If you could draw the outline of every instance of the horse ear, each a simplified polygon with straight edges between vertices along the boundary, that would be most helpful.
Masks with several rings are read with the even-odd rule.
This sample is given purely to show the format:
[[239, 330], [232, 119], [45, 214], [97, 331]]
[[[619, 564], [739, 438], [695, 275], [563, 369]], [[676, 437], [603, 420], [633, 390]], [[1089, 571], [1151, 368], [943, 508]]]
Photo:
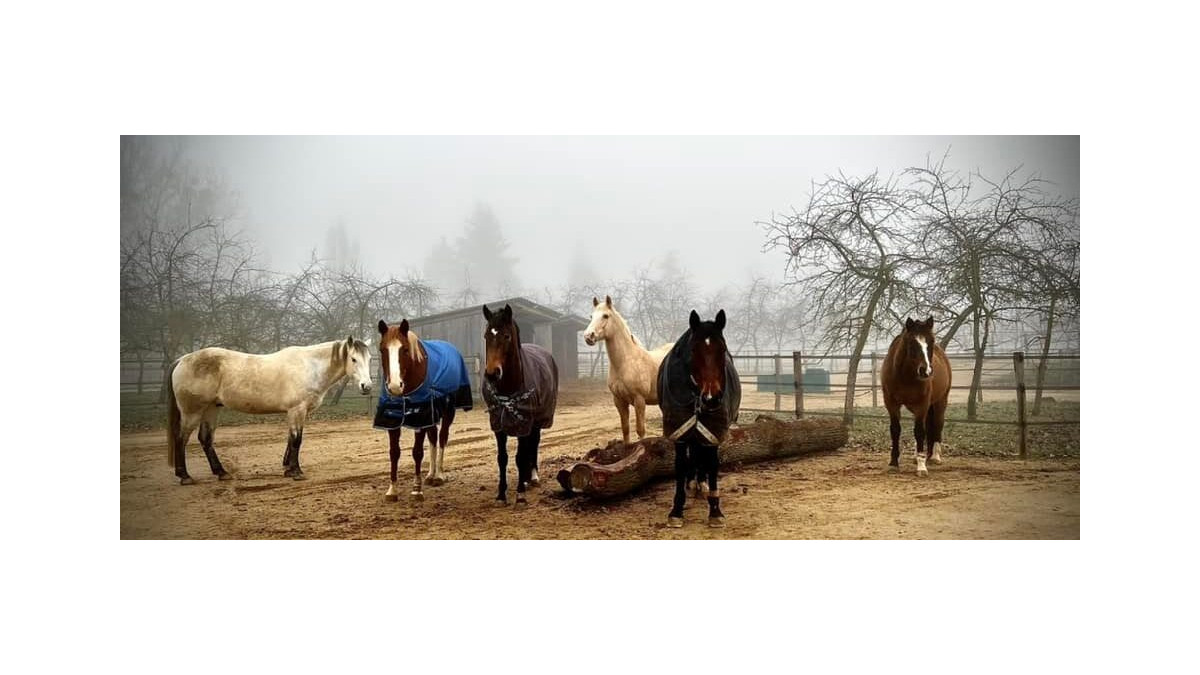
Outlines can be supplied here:
[[493, 314], [485, 304], [482, 309], [483, 314], [488, 321], [492, 321]]
[[385, 321], [381, 319], [378, 324], [378, 330], [381, 335], [385, 335], [388, 329], [388, 325]]
[[914, 329], [915, 323], [911, 317], [909, 317], [906, 322], [905, 327], [907, 331], [911, 331]]
[[606, 304], [609, 308], [613, 308], [613, 303], [611, 297], [611, 296], [606, 295]]
[[369, 338], [363, 342], [363, 346], [370, 347], [371, 343], [371, 339]]
[[399, 330], [402, 335], [407, 335], [410, 329], [409, 323], [407, 319], [403, 319], [400, 325]]
[[689, 321], [690, 327], [693, 329], [697, 328], [701, 322], [700, 318], [696, 311], [692, 310], [690, 314]]
[[717, 314], [715, 319], [715, 323], [718, 330], [723, 330], [726, 324], [726, 317], [725, 312], [722, 308]]
[[932, 329], [934, 325], [933, 315], [928, 315], [930, 316], [926, 319], [925, 324], [928, 328]]
[[595, 307], [599, 305], [599, 301], [598, 300], [594, 295], [593, 300], [593, 306]]

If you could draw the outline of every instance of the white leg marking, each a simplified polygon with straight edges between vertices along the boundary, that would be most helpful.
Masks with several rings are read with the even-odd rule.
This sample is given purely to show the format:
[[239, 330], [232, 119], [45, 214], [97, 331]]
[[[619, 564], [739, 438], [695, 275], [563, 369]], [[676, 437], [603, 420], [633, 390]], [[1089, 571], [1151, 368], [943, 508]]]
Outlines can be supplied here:
[[394, 496], [398, 493], [395, 481], [391, 482], [388, 490], [385, 496]]
[[940, 451], [941, 449], [941, 443], [937, 442], [933, 444], [932, 456], [931, 459], [936, 464], [942, 463], [942, 459]]
[[926, 464], [926, 459], [924, 453], [918, 453], [916, 457], [917, 463], [917, 476], [928, 476], [928, 470]]

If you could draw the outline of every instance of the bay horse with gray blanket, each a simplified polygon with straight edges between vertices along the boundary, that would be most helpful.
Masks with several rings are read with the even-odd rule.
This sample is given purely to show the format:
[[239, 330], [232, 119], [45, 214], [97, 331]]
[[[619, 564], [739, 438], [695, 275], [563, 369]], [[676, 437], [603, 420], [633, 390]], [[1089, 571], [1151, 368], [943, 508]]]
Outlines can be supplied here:
[[525, 506], [527, 487], [539, 485], [537, 470], [537, 456], [542, 430], [553, 426], [559, 378], [556, 364], [550, 352], [537, 344], [522, 344], [519, 327], [513, 319], [512, 308], [508, 305], [494, 313], [485, 305], [482, 310], [487, 321], [484, 336], [486, 354], [482, 394], [488, 409], [491, 428], [497, 440], [497, 461], [499, 472], [498, 502], [507, 506], [507, 438], [515, 435], [518, 440], [516, 463], [518, 471], [517, 506]]
[[384, 384], [381, 390], [373, 427], [389, 431], [390, 487], [384, 498], [389, 501], [398, 501], [397, 466], [401, 453], [400, 442], [402, 427], [414, 428], [414, 444], [412, 452], [415, 467], [414, 486], [409, 496], [417, 500], [423, 499], [421, 468], [426, 437], [431, 441], [431, 462], [425, 483], [436, 486], [444, 483], [443, 462], [450, 429], [458, 409], [472, 410], [473, 402], [468, 372], [462, 355], [451, 343], [438, 340], [421, 340], [405, 318], [398, 326], [390, 326], [381, 319], [378, 324]]
[[914, 416], [915, 453], [918, 476], [928, 476], [926, 460], [941, 464], [940, 447], [952, 377], [950, 362], [942, 349], [937, 345], [933, 330], [934, 322], [932, 316], [920, 323], [908, 317], [904, 330], [893, 340], [881, 367], [881, 378], [884, 403], [890, 416], [891, 451], [890, 468], [899, 469], [900, 409], [906, 406]]
[[660, 365], [657, 380], [657, 393], [663, 420], [663, 434], [675, 442], [675, 466], [676, 488], [673, 507], [668, 516], [668, 527], [682, 527], [687, 481], [694, 474], [699, 482], [707, 480], [710, 527], [723, 527], [726, 519], [720, 508], [720, 494], [718, 486], [719, 446], [726, 438], [730, 426], [737, 421], [741, 395], [739, 377], [723, 337], [726, 318], [723, 308], [717, 314], [714, 321], [702, 321], [694, 309], [689, 316], [690, 327], [679, 339]]
[[206, 348], [185, 355], [172, 364], [168, 377], [168, 462], [183, 486], [195, 483], [186, 470], [185, 448], [192, 431], [199, 427], [198, 437], [213, 472], [220, 480], [231, 479], [215, 453], [213, 439], [219, 409], [224, 407], [250, 414], [286, 413], [289, 430], [287, 445], [283, 457], [284, 475], [299, 480], [305, 479], [299, 461], [304, 424], [308, 414], [320, 406], [330, 388], [348, 377], [356, 379], [363, 395], [369, 394], [372, 387], [368, 344], [348, 336], [344, 341], [326, 342], [310, 346], [294, 346], [266, 355], [249, 354], [221, 348]]

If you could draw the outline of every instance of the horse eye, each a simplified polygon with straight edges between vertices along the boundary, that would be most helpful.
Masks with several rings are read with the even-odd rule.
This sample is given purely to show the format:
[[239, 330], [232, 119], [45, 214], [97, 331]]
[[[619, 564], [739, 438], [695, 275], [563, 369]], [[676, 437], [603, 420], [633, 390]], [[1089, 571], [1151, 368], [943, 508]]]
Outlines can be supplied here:
[[357, 358], [353, 357], [352, 356], [352, 361], [353, 363], [357, 363]]

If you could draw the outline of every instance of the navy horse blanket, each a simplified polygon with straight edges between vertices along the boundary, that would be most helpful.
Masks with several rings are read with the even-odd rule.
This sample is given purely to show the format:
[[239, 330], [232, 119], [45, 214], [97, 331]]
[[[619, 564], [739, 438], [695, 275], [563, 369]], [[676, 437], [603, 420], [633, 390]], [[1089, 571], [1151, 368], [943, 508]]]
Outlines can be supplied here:
[[402, 426], [417, 429], [422, 429], [437, 425], [445, 411], [453, 407], [469, 411], [473, 408], [471, 385], [464, 359], [452, 344], [438, 340], [419, 340], [427, 359], [427, 374], [424, 383], [408, 394], [401, 396], [393, 396], [382, 385], [373, 427], [383, 430], [392, 430]]
[[528, 436], [535, 426], [544, 429], [552, 427], [556, 405], [558, 384], [557, 367], [550, 352], [536, 344], [521, 344], [520, 353], [523, 383], [517, 392], [507, 396], [499, 394], [492, 383], [485, 379], [482, 386], [482, 394], [488, 409], [492, 431], [518, 437]]
[[660, 409], [662, 413], [664, 436], [677, 441], [709, 446], [717, 446], [726, 439], [729, 427], [738, 420], [741, 394], [739, 377], [730, 354], [725, 354], [725, 386], [719, 406], [712, 409], [701, 406], [700, 391], [692, 376], [691, 328], [679, 339], [660, 365], [657, 384]]

